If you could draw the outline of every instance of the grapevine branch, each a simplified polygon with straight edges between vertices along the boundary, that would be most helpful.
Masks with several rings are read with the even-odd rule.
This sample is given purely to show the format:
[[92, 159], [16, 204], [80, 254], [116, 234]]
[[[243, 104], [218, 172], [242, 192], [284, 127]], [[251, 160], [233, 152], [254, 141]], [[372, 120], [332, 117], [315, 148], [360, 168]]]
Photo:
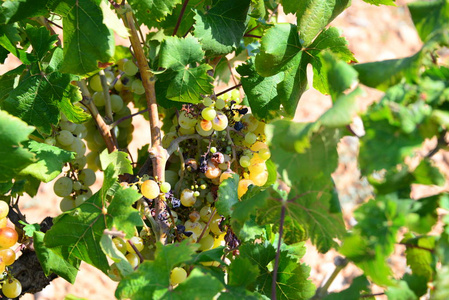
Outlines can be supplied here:
[[109, 154], [117, 149], [116, 145], [114, 144], [112, 135], [107, 125], [101, 116], [97, 108], [93, 102], [90, 93], [84, 80], [77, 82], [83, 96], [82, 104], [87, 107], [91, 114], [98, 127], [100, 133], [107, 147]]
[[[126, 27], [127, 27], [130, 32], [130, 40], [139, 69], [143, 86], [145, 90], [145, 94], [149, 115], [151, 134], [151, 148], [149, 152], [149, 157], [152, 161], [153, 175], [158, 181], [164, 181], [164, 175], [167, 156], [166, 150], [162, 147], [161, 138], [161, 128], [158, 113], [158, 109], [156, 101], [155, 84], [155, 79], [154, 75], [150, 70], [148, 64], [138, 33], [131, 8], [125, 5], [124, 10], [120, 13]], [[156, 219], [161, 230], [160, 235], [161, 242], [165, 242], [166, 234], [166, 226], [159, 220], [158, 216], [164, 209], [164, 201], [160, 197], [156, 199], [155, 205]]]
[[183, 5], [175, 27], [172, 35], [175, 36], [176, 36], [178, 30], [183, 17], [186, 9], [189, 2], [189, 0], [185, 0], [183, 3]]
[[218, 97], [236, 88], [240, 88], [238, 87], [242, 86], [242, 84], [238, 84], [225, 90], [221, 92], [216, 94], [216, 97]]

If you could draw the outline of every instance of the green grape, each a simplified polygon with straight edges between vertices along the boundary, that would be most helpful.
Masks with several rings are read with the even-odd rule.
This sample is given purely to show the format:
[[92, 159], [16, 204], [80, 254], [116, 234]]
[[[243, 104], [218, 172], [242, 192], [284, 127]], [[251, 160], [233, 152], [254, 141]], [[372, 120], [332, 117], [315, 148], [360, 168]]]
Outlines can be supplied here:
[[199, 242], [200, 246], [199, 250], [204, 251], [212, 249], [212, 248], [214, 244], [214, 238], [209, 234], [204, 236], [203, 236], [201, 240]]
[[105, 99], [103, 91], [99, 91], [101, 92], [96, 92], [92, 95], [92, 99], [94, 103], [97, 107], [101, 107], [105, 106]]
[[103, 88], [101, 83], [101, 79], [99, 75], [97, 74], [93, 76], [92, 76], [89, 82], [89, 84], [90, 88], [94, 91], [99, 92], [103, 91]]
[[258, 154], [259, 154], [259, 157], [264, 160], [268, 160], [271, 156], [271, 154], [269, 149], [261, 149]]
[[56, 144], [56, 139], [53, 137], [47, 137], [44, 141], [45, 144], [53, 146]]
[[209, 97], [207, 97], [203, 99], [203, 102], [204, 106], [208, 107], [213, 105], [214, 103], [214, 101]]
[[204, 137], [210, 136], [213, 132], [214, 131], [211, 127], [211, 129], [207, 131], [203, 129], [199, 123], [195, 125], [197, 126], [195, 127], [198, 134]]
[[122, 109], [124, 105], [123, 100], [119, 95], [113, 94], [110, 96], [111, 104], [111, 108], [113, 112], [117, 112], [121, 110]]
[[0, 228], [0, 249], [5, 249], [9, 248], [13, 246], [17, 243], [18, 239], [18, 234], [15, 229], [8, 227], [3, 227], [5, 228]]
[[83, 188], [83, 184], [79, 181], [74, 181], [73, 184], [73, 189], [74, 191], [78, 191]]
[[184, 189], [181, 193], [180, 200], [183, 206], [188, 207], [190, 207], [194, 205], [196, 201], [196, 198], [193, 191], [189, 189]]
[[73, 167], [77, 169], [81, 169], [86, 165], [87, 161], [86, 156], [83, 156], [83, 157], [75, 159], [72, 163]]
[[187, 276], [187, 272], [182, 268], [178, 267], [176, 267], [172, 269], [170, 276], [170, 281], [171, 285], [176, 285], [181, 283], [186, 280]]
[[215, 118], [217, 113], [215, 109], [212, 107], [206, 107], [206, 108], [202, 110], [201, 114], [203, 118], [204, 119], [210, 121], [211, 121]]
[[72, 132], [72, 134], [75, 130], [77, 126], [78, 125], [69, 121], [61, 121], [60, 124], [60, 126], [62, 130], [66, 130]]
[[73, 134], [69, 131], [65, 130], [61, 130], [57, 136], [56, 137], [57, 142], [64, 146], [68, 146], [72, 144], [74, 139], [74, 138]]
[[118, 281], [122, 280], [122, 276], [120, 271], [116, 263], [113, 263], [110, 267], [109, 271], [108, 269], [108, 274], [107, 274], [111, 280], [118, 282]]
[[86, 159], [88, 167], [94, 171], [98, 170], [99, 162], [98, 153], [94, 152], [91, 152], [86, 155]]
[[123, 65], [123, 71], [124, 71], [126, 75], [130, 76], [134, 76], [139, 70], [135, 63], [131, 60], [127, 60]]
[[207, 222], [208, 222], [209, 219], [212, 213], [212, 209], [211, 207], [207, 205], [208, 206], [203, 206], [200, 211], [200, 217], [202, 221]]
[[226, 102], [221, 98], [218, 98], [215, 103], [215, 107], [216, 109], [221, 110], [226, 106]]
[[86, 194], [81, 194], [77, 196], [76, 197], [74, 203], [76, 208], [77, 207], [84, 203], [88, 198], [89, 200], [89, 196]]
[[252, 132], [256, 130], [259, 125], [259, 121], [251, 114], [246, 114], [241, 118], [241, 122], [245, 125], [247, 131]]
[[223, 131], [228, 125], [228, 118], [223, 113], [219, 112], [217, 112], [216, 116], [212, 121], [212, 125], [214, 130], [219, 131]]
[[249, 132], [245, 135], [244, 139], [247, 144], [251, 145], [255, 143], [257, 139], [257, 137], [253, 132]]
[[162, 141], [162, 146], [166, 149], [170, 146], [171, 142], [175, 140], [178, 136], [176, 132], [169, 132], [163, 136]]
[[179, 132], [180, 135], [187, 135], [194, 134], [195, 132], [195, 128], [193, 127], [187, 129], [185, 128], [180, 127], [178, 132]]
[[135, 253], [128, 253], [126, 256], [127, 261], [132, 265], [130, 266], [134, 269], [137, 268], [140, 262], [139, 256]]
[[241, 101], [238, 101], [240, 97], [240, 91], [239, 93], [238, 89], [235, 89], [231, 91], [231, 93], [230, 98], [238, 103]]
[[211, 153], [213, 154], [217, 152], [217, 148], [215, 147], [211, 147], [210, 150]]
[[163, 182], [160, 187], [161, 192], [164, 193], [168, 193], [171, 189], [171, 184], [168, 182]]
[[197, 237], [200, 236], [203, 230], [203, 228], [199, 222], [193, 222], [189, 220], [188, 220], [184, 223], [185, 229], [186, 231], [193, 232]]
[[85, 138], [87, 134], [87, 129], [85, 125], [83, 124], [76, 124], [77, 126], [75, 130], [72, 133], [77, 136], [81, 138]]
[[118, 237], [114, 237], [112, 240], [116, 247], [122, 254], [126, 254], [127, 250], [126, 242], [122, 239]]
[[[133, 236], [130, 240], [139, 252], [143, 250], [144, 247], [143, 240], [142, 238], [137, 236]], [[134, 249], [131, 245], [131, 244], [127, 242], [126, 244], [126, 248], [128, 252], [132, 253], [136, 253]]]
[[248, 168], [250, 165], [251, 164], [250, 159], [249, 157], [245, 155], [246, 156], [241, 156], [239, 160], [239, 164], [244, 168]]
[[195, 191], [194, 194], [195, 197], [199, 197], [200, 196], [200, 192], [199, 191]]
[[189, 217], [190, 221], [195, 222], [199, 221], [201, 216], [200, 217], [200, 213], [197, 211], [192, 211], [189, 215]]
[[109, 70], [105, 70], [105, 74], [106, 80], [109, 86], [114, 80], [115, 78], [115, 76], [113, 72]]
[[96, 176], [94, 171], [91, 169], [87, 169], [80, 170], [78, 178], [84, 185], [85, 186], [90, 186], [94, 184], [96, 180]]
[[68, 177], [60, 177], [55, 183], [53, 188], [56, 195], [60, 197], [64, 197], [68, 196], [72, 193], [73, 183], [72, 179]]
[[190, 115], [185, 111], [181, 111], [179, 114], [178, 121], [179, 125], [183, 128], [188, 129], [194, 127], [197, 122], [197, 119], [193, 118], [194, 117]]
[[141, 95], [145, 93], [145, 89], [141, 80], [137, 79], [134, 79], [131, 85], [131, 91], [136, 94], [139, 95]]
[[76, 153], [75, 159], [76, 158], [82, 158], [84, 155], [86, 151], [86, 147], [82, 140], [80, 138], [76, 137], [75, 137], [72, 144], [67, 147], [67, 149], [71, 151]]
[[2, 287], [2, 291], [6, 298], [15, 298], [19, 296], [22, 292], [22, 286], [20, 282], [20, 281], [15, 278], [9, 278], [3, 283]]
[[8, 203], [4, 201], [0, 201], [0, 219], [6, 218], [9, 212], [9, 205]]
[[59, 205], [61, 211], [64, 212], [68, 211], [76, 207], [75, 205], [75, 201], [70, 197], [64, 197], [61, 201]]
[[154, 199], [159, 196], [160, 192], [160, 189], [158, 183], [153, 180], [147, 180], [143, 182], [141, 186], [141, 192], [143, 196], [149, 199]]

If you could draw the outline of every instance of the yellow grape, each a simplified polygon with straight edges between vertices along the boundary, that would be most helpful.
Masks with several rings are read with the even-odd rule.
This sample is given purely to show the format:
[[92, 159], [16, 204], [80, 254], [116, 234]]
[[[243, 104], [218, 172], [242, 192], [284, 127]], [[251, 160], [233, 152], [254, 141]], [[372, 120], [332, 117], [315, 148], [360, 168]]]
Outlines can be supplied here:
[[212, 218], [210, 225], [210, 230], [216, 235], [221, 235], [223, 233], [220, 229], [219, 226], [221, 218], [221, 216], [217, 214], [215, 214]]
[[16, 255], [15, 251], [9, 248], [7, 249], [0, 250], [0, 258], [2, 259], [6, 266], [12, 265], [16, 259]]
[[204, 137], [210, 136], [213, 132], [215, 130], [211, 129], [206, 131], [205, 129], [204, 131], [200, 124], [196, 124], [196, 126], [195, 127], [198, 134]]
[[199, 250], [204, 251], [212, 249], [212, 248], [214, 244], [214, 239], [210, 234], [203, 236], [201, 240], [199, 242], [200, 246]]
[[248, 113], [241, 118], [241, 122], [245, 125], [247, 131], [252, 132], [256, 130], [259, 125], [259, 121], [251, 114]]
[[135, 253], [129, 253], [125, 256], [127, 260], [130, 263], [132, 268], [135, 269], [139, 265], [140, 261], [139, 256]]
[[216, 167], [211, 163], [209, 163], [208, 166], [207, 170], [205, 174], [206, 177], [210, 179], [214, 179], [219, 177], [220, 176], [222, 172], [220, 168]]
[[214, 130], [219, 131], [223, 131], [228, 125], [228, 120], [227, 116], [220, 112], [217, 112], [217, 113], [215, 117], [212, 121], [212, 125]]
[[268, 160], [271, 156], [271, 154], [269, 150], [269, 149], [264, 148], [266, 149], [261, 149], [258, 154], [260, 158], [264, 160]]
[[239, 181], [238, 188], [238, 197], [240, 198], [247, 192], [249, 185], [254, 184], [254, 182], [252, 180], [248, 179], [243, 179]]
[[0, 201], [0, 219], [2, 219], [6, 217], [8, 215], [9, 211], [9, 207], [8, 203], [4, 201]]
[[215, 248], [216, 248], [220, 246], [224, 246], [225, 244], [224, 238], [226, 234], [227, 233], [221, 233], [221, 234], [217, 236], [214, 240], [213, 250]]
[[114, 237], [112, 240], [116, 247], [121, 253], [126, 254], [127, 250], [127, 246], [125, 241], [122, 239], [118, 237]]
[[[139, 252], [143, 250], [144, 246], [142, 237], [134, 236], [130, 239], [131, 242], [136, 248]], [[126, 248], [128, 252], [132, 253], [136, 253], [136, 252], [129, 242], [126, 242]]]
[[19, 296], [21, 294], [22, 290], [22, 286], [20, 282], [20, 281], [15, 278], [10, 278], [5, 281], [2, 286], [2, 291], [4, 295], [8, 298], [15, 298]]
[[176, 267], [172, 269], [170, 276], [170, 281], [171, 285], [176, 285], [181, 283], [186, 280], [187, 276], [187, 272], [182, 268], [178, 267]]
[[0, 228], [3, 228], [7, 226], [8, 220], [7, 218], [3, 218], [1, 219], [0, 220]]
[[18, 235], [16, 231], [12, 228], [8, 227], [5, 227], [0, 229], [0, 249], [5, 249], [9, 248], [13, 246], [17, 243], [18, 239]]
[[263, 149], [269, 149], [268, 145], [260, 141], [258, 141], [254, 143], [250, 148], [250, 150], [255, 151], [253, 152], [257, 152]]
[[248, 167], [248, 170], [251, 172], [249, 173], [254, 173], [258, 174], [262, 172], [267, 170], [266, 164], [263, 161], [262, 163], [258, 163], [252, 164]]
[[197, 211], [193, 211], [189, 214], [189, 218], [191, 222], [196, 222], [201, 219], [199, 218], [201, 217], [199, 212]]
[[249, 180], [253, 181], [254, 184], [258, 186], [262, 186], [267, 182], [268, 178], [268, 172], [266, 171], [264, 171], [260, 173], [251, 172], [249, 176]]
[[203, 229], [201, 224], [197, 222], [192, 222], [188, 220], [184, 223], [185, 229], [185, 231], [193, 232], [198, 238], [201, 234]]
[[220, 183], [224, 181], [224, 180], [229, 178], [232, 177], [233, 174], [236, 174], [232, 171], [228, 170], [228, 171], [223, 172], [220, 177]]
[[143, 182], [141, 186], [141, 192], [143, 196], [149, 199], [154, 199], [159, 196], [160, 192], [160, 189], [158, 183], [153, 180], [147, 180]]
[[202, 221], [203, 220], [204, 222], [208, 222], [209, 219], [212, 213], [212, 209], [213, 210], [210, 206], [203, 206], [200, 211], [200, 216]]
[[196, 198], [193, 191], [189, 189], [184, 189], [181, 193], [180, 200], [183, 206], [188, 207], [190, 207], [194, 205], [196, 201]]
[[212, 122], [210, 120], [206, 120], [204, 119], [200, 121], [199, 125], [203, 131], [207, 132], [213, 129]]

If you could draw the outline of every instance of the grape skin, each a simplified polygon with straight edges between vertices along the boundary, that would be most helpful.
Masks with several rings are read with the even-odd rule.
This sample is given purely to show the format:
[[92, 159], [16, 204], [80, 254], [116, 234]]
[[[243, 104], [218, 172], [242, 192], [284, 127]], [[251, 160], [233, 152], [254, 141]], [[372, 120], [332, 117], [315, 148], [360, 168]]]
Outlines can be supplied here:
[[8, 298], [15, 298], [19, 296], [21, 294], [22, 290], [22, 286], [20, 282], [16, 278], [6, 279], [5, 283], [3, 283], [2, 287], [2, 291], [4, 295]]
[[55, 183], [53, 188], [56, 195], [60, 197], [65, 197], [70, 195], [72, 191], [73, 185], [73, 180], [68, 177], [60, 177]]
[[160, 189], [158, 184], [153, 180], [147, 180], [143, 182], [141, 186], [141, 192], [143, 196], [149, 199], [154, 199], [159, 196], [160, 192]]
[[179, 267], [175, 267], [171, 272], [170, 277], [170, 282], [172, 285], [176, 285], [185, 281], [187, 277], [187, 273], [184, 269]]

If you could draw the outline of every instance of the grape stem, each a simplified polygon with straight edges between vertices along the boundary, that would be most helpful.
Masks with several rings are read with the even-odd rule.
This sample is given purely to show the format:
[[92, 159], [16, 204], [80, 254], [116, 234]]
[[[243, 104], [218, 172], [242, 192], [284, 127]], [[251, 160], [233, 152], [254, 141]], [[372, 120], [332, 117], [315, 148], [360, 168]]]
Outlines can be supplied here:
[[189, 0], [185, 0], [181, 9], [180, 14], [178, 17], [177, 22], [176, 24], [172, 35], [174, 36], [176, 35], [178, 30], [183, 17], [186, 9], [189, 2]]
[[206, 225], [203, 229], [200, 235], [197, 240], [197, 243], [199, 243], [204, 235], [207, 229], [208, 228], [209, 228], [211, 222], [216, 212], [216, 209], [214, 209], [211, 214], [209, 219]]
[[144, 109], [144, 110], [139, 111], [133, 114], [126, 116], [123, 117], [117, 120], [113, 123], [109, 125], [110, 129], [114, 128], [115, 127], [119, 124], [127, 119], [132, 118], [134, 118], [133, 117], [146, 112], [148, 111], [148, 109]]
[[[138, 34], [131, 7], [125, 5], [123, 11], [118, 10], [125, 25], [128, 29], [130, 33], [129, 37], [139, 69], [143, 86], [145, 90], [145, 94], [149, 115], [151, 134], [151, 147], [149, 151], [149, 157], [152, 162], [153, 172], [153, 176], [158, 178], [159, 181], [165, 181], [165, 169], [167, 157], [168, 157], [167, 152], [162, 146], [161, 137], [161, 127], [159, 119], [157, 102], [156, 101], [155, 82], [156, 80], [153, 73], [150, 71], [146, 57]], [[162, 198], [158, 197], [155, 201], [156, 220], [160, 234], [159, 241], [165, 244], [168, 229], [162, 223], [158, 217], [164, 209], [164, 203]]]
[[242, 86], [242, 84], [240, 83], [225, 90], [216, 94], [216, 97], [218, 97], [234, 89], [238, 88]]
[[324, 298], [328, 293], [328, 290], [331, 285], [337, 276], [340, 272], [342, 270], [347, 266], [348, 262], [348, 260], [342, 257], [338, 256], [337, 256], [334, 261], [336, 267], [325, 283], [320, 286], [317, 290], [316, 293], [312, 299], [315, 300]]
[[99, 75], [101, 83], [103, 90], [103, 94], [105, 102], [105, 114], [107, 123], [111, 123], [115, 120], [113, 120], [113, 115], [111, 105], [111, 101], [109, 92], [109, 88], [105, 74], [104, 70], [99, 70]]
[[77, 82], [83, 96], [82, 104], [86, 106], [90, 112], [92, 116], [107, 147], [109, 154], [117, 149], [117, 146], [114, 144], [112, 135], [107, 125], [101, 116], [97, 108], [93, 102], [90, 93], [84, 80]]
[[134, 244], [131, 240], [127, 240], [127, 241], [133, 249], [138, 256], [140, 261], [140, 263], [143, 263], [144, 262], [144, 258], [140, 252], [136, 247]]

